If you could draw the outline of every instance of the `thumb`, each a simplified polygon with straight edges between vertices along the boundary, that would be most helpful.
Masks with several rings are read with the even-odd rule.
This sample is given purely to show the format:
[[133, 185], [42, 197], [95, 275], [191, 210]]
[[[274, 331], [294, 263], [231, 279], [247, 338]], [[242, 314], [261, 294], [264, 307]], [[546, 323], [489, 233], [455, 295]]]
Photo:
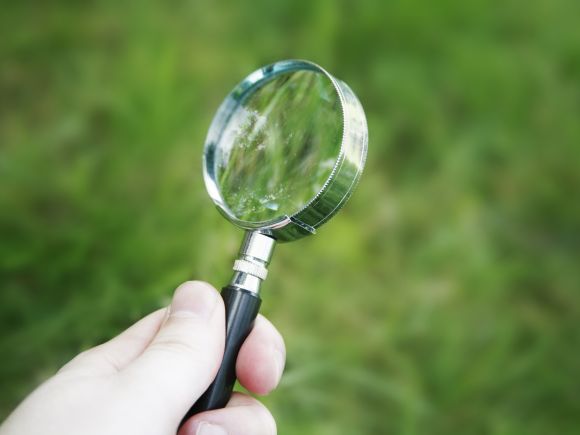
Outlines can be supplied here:
[[141, 355], [124, 370], [123, 376], [127, 376], [129, 384], [137, 386], [135, 391], [144, 392], [151, 398], [150, 393], [162, 400], [164, 404], [172, 407], [175, 412], [183, 414], [207, 388], [217, 373], [223, 354], [225, 335], [225, 323], [223, 302], [218, 292], [207, 283], [193, 281], [182, 284], [176, 290], [166, 319], [153, 339]]

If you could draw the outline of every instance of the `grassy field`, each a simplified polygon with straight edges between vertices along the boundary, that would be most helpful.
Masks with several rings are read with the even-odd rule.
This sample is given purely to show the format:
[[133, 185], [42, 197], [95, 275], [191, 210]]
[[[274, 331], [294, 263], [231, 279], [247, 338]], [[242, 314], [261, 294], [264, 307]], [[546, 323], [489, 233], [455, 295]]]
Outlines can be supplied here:
[[368, 115], [370, 140], [367, 169], [350, 204], [314, 237], [278, 247], [263, 293], [263, 312], [280, 328], [288, 344], [288, 366], [280, 389], [265, 400], [278, 420], [280, 434], [465, 434], [577, 434], [580, 430], [580, 50], [579, 3], [571, 0], [491, 1], [278, 1], [232, 2], [124, 1], [11, 3], [2, 6], [0, 32], [0, 420], [31, 389], [79, 351], [111, 337], [139, 317], [166, 302], [177, 284], [191, 277], [224, 286], [242, 234], [219, 215], [207, 197], [201, 175], [201, 153], [206, 130], [222, 98], [241, 78], [261, 65], [285, 58], [306, 58], [319, 63], [354, 88]]

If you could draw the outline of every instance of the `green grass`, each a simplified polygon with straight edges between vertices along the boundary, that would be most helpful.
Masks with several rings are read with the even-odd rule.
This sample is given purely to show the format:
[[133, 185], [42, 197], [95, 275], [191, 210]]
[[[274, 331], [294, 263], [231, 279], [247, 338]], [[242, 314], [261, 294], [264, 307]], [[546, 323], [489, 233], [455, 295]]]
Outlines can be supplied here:
[[147, 312], [168, 301], [174, 287], [187, 278], [205, 279], [220, 287], [227, 282], [241, 235], [218, 214], [205, 194], [201, 173], [201, 149], [209, 123], [222, 98], [239, 80], [259, 66], [284, 58], [306, 58], [319, 63], [354, 88], [367, 112], [370, 137], [367, 169], [349, 205], [314, 237], [278, 247], [263, 294], [263, 311], [280, 328], [288, 343], [288, 367], [280, 389], [265, 400], [277, 418], [280, 434], [576, 434], [580, 428], [579, 368], [580, 354], [580, 199], [580, 56], [579, 3], [571, 1], [380, 2], [259, 1], [250, 6], [237, 2], [95, 2], [84, 6], [71, 2], [4, 4], [0, 22], [0, 415], [5, 416], [23, 396], [77, 352], [110, 337]]
[[247, 222], [261, 222], [295, 215], [318, 194], [329, 177], [340, 152], [344, 118], [339, 97], [331, 80], [321, 73], [310, 71], [294, 71], [279, 76], [246, 94], [225, 125], [220, 126], [224, 131], [218, 143], [215, 159], [216, 178], [223, 200], [235, 217]]

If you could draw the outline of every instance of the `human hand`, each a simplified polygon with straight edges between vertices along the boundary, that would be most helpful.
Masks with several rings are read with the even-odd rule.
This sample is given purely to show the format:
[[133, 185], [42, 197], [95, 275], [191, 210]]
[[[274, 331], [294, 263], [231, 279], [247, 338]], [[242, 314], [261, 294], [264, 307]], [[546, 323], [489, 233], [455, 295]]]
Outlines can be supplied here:
[[[221, 297], [215, 289], [203, 282], [186, 282], [176, 290], [170, 307], [153, 312], [110, 341], [79, 354], [24, 400], [0, 427], [0, 435], [102, 435], [107, 434], [174, 435], [182, 418], [190, 407], [208, 387], [216, 374], [222, 358], [225, 336], [224, 306]], [[251, 392], [262, 395], [271, 391], [279, 382], [285, 364], [285, 346], [281, 336], [265, 317], [258, 316], [254, 328], [243, 345], [238, 356], [236, 370], [239, 382]], [[208, 411], [192, 416], [179, 430], [179, 435], [270, 435], [276, 433], [275, 421], [270, 413], [259, 401], [245, 394], [235, 393], [224, 409]]]

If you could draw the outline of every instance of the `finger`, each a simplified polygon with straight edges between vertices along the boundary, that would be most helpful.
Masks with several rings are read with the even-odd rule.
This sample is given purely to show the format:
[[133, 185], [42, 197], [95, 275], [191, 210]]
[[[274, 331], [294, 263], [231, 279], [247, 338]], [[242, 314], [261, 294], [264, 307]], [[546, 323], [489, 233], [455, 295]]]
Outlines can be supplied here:
[[263, 315], [258, 315], [254, 327], [242, 346], [237, 359], [236, 368], [236, 372], [238, 380], [245, 388], [254, 393], [262, 395], [267, 394], [277, 386], [280, 380], [285, 364], [286, 352], [283, 338], [274, 326]]
[[167, 308], [162, 308], [144, 317], [120, 334], [107, 342], [90, 349], [80, 354], [60, 369], [59, 373], [80, 370], [89, 372], [92, 374], [102, 374], [113, 373], [122, 369], [141, 354], [156, 334], [167, 312]]
[[240, 393], [234, 393], [232, 397], [225, 408], [221, 409], [203, 412], [191, 417], [181, 428], [177, 435], [275, 435], [277, 431], [275, 420], [267, 408], [254, 398]]
[[217, 291], [207, 283], [191, 281], [180, 285], [174, 295], [167, 318], [151, 342], [139, 357], [135, 360], [122, 372], [129, 384], [137, 390], [146, 392], [148, 397], [155, 397], [163, 401], [165, 408], [169, 408], [181, 418], [194, 401], [206, 390], [217, 372], [223, 354], [225, 330], [224, 308], [222, 299]]

